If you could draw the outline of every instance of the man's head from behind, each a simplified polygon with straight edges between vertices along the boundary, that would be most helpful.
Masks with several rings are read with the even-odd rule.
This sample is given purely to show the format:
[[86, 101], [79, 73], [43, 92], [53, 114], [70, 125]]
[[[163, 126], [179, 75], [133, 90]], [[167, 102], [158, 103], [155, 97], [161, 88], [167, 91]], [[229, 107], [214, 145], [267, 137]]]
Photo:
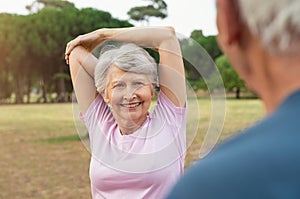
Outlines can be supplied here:
[[299, 56], [300, 48], [300, 0], [274, 0], [270, 1], [250, 0], [217, 0], [217, 24], [219, 32], [218, 39], [219, 44], [223, 51], [239, 74], [245, 81], [250, 90], [251, 90], [263, 98], [267, 97], [262, 95], [271, 90], [270, 84], [268, 85], [267, 81], [273, 81], [271, 74], [277, 66], [277, 64], [283, 60], [282, 65], [296, 65], [289, 62]]

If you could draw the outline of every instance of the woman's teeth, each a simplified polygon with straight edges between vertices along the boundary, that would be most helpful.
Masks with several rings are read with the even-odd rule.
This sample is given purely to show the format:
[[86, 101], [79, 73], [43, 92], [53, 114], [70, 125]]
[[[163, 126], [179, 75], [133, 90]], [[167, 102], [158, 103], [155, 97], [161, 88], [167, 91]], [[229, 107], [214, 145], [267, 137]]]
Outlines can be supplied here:
[[137, 102], [137, 103], [123, 104], [120, 105], [127, 108], [134, 108], [140, 105], [141, 103], [142, 102]]

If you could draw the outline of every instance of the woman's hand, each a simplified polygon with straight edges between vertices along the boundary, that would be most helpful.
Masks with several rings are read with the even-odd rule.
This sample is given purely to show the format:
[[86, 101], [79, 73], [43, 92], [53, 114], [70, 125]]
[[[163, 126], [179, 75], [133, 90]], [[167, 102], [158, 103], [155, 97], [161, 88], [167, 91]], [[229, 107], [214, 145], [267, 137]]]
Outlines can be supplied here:
[[67, 43], [65, 53], [65, 59], [67, 64], [69, 64], [69, 57], [72, 51], [75, 47], [80, 45], [81, 46], [85, 48], [88, 52], [92, 52], [95, 48], [102, 44], [105, 40], [105, 38], [103, 34], [101, 32], [105, 29], [100, 29], [95, 31], [82, 35], [79, 36]]

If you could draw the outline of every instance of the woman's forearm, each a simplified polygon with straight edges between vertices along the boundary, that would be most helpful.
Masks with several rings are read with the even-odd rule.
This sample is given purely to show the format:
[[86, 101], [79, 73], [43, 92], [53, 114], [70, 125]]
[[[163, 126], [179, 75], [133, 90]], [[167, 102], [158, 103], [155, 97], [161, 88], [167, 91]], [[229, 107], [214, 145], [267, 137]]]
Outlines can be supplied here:
[[131, 27], [127, 28], [102, 28], [86, 34], [78, 36], [78, 37], [68, 43], [66, 47], [66, 60], [68, 64], [69, 56], [72, 50], [77, 46], [81, 46], [85, 48], [88, 52], [92, 52], [96, 47], [100, 45], [107, 40], [111, 40], [128, 43], [134, 43], [140, 46], [151, 48], [158, 51], [163, 46], [164, 50], [174, 51], [179, 51], [174, 54], [181, 52], [176, 47], [174, 50], [174, 42], [178, 46], [176, 43], [177, 41], [176, 35], [174, 29], [171, 27]]
[[97, 63], [97, 58], [91, 53], [81, 46], [78, 46], [74, 48], [71, 54], [71, 57], [77, 61], [74, 61], [79, 63], [77, 64], [70, 65], [70, 68], [74, 68], [72, 69], [76, 71], [81, 67], [83, 68], [92, 79], [94, 79], [94, 73], [95, 67]]
[[140, 46], [156, 49], [159, 49], [162, 44], [167, 40], [176, 38], [175, 30], [171, 27], [130, 27], [128, 28], [123, 28], [101, 29], [97, 30], [97, 33], [99, 38], [103, 38], [106, 40], [112, 40], [121, 42], [134, 43]]

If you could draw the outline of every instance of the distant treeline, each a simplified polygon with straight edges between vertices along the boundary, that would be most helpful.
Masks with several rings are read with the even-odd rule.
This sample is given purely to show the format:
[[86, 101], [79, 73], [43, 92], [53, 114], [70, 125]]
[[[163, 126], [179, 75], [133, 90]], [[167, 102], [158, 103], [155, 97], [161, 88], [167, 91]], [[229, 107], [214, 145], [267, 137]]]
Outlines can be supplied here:
[[[113, 18], [110, 13], [91, 8], [78, 9], [71, 3], [66, 1], [62, 1], [56, 5], [45, 5], [40, 9], [27, 15], [20, 15], [0, 13], [0, 42], [1, 46], [0, 55], [0, 103], [29, 103], [33, 101], [31, 97], [34, 91], [37, 97], [34, 102], [67, 102], [71, 100], [72, 86], [70, 78], [68, 66], [65, 64], [64, 53], [66, 43], [77, 36], [100, 28], [115, 27], [129, 27], [133, 25], [126, 20], [121, 20]], [[216, 62], [223, 78], [226, 90], [239, 90], [244, 88], [244, 84], [235, 73], [217, 45], [215, 36], [204, 36], [200, 30], [196, 30], [191, 34], [191, 38], [203, 47], [209, 54], [212, 62]], [[207, 89], [203, 78], [200, 72], [192, 64], [189, 60], [185, 60], [185, 65], [187, 78], [194, 89]], [[186, 39], [181, 40], [183, 50], [186, 52], [194, 48], [194, 44], [190, 42]], [[200, 55], [195, 55], [196, 63], [199, 63], [200, 67], [206, 67], [207, 61], [203, 62]], [[206, 71], [209, 73], [209, 66]], [[151, 52], [155, 56], [155, 53]]]

